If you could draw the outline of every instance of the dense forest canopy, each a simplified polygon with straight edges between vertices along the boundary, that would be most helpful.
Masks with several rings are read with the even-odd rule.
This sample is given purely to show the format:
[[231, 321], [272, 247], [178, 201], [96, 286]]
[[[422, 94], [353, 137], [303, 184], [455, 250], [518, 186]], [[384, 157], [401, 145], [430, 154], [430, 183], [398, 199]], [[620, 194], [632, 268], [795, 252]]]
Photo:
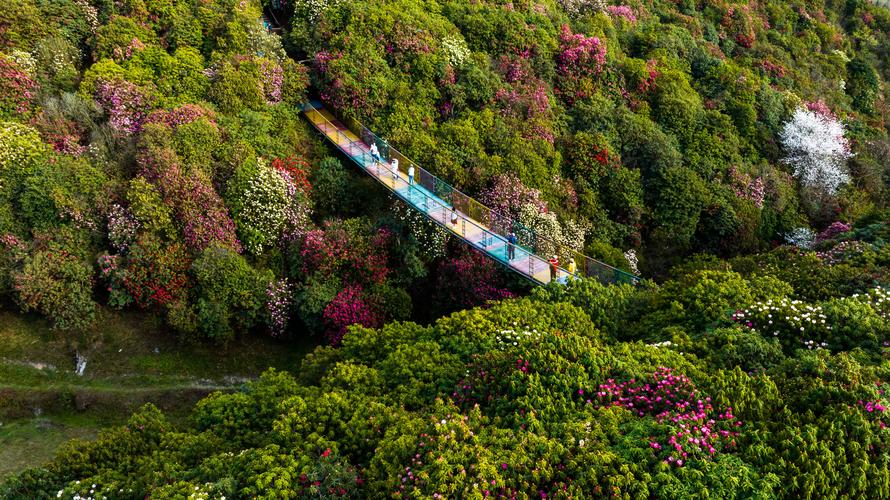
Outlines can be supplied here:
[[[291, 372], [272, 371], [234, 392], [218, 392], [198, 403], [187, 423], [173, 423], [151, 404], [91, 442], [71, 442], [50, 462], [0, 483], [0, 498], [304, 498], [835, 497], [890, 497], [888, 265], [890, 10], [865, 0], [739, 1], [477, 0], [0, 0], [0, 308], [43, 316], [79, 352], [88, 352], [97, 320], [106, 309], [156, 314], [178, 340], [218, 344], [258, 335], [315, 337], [321, 345]], [[549, 239], [650, 279], [636, 287], [583, 280], [533, 289], [403, 205], [328, 147], [300, 116], [299, 104], [316, 99], [340, 116], [357, 118], [427, 169]]]

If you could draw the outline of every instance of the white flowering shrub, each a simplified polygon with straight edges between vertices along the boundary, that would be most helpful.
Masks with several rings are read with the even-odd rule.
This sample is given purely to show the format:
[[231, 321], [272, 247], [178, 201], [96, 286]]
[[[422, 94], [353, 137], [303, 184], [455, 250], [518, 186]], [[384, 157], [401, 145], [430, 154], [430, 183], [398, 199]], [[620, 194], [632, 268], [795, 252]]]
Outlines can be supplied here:
[[814, 246], [816, 239], [816, 234], [812, 229], [805, 227], [799, 227], [784, 235], [786, 242], [799, 248], [808, 250]]
[[581, 251], [584, 246], [585, 237], [589, 227], [585, 222], [567, 221], [562, 225], [554, 213], [543, 211], [531, 203], [522, 205], [519, 212], [519, 222], [526, 228], [534, 232], [537, 237], [532, 241], [524, 241], [528, 236], [523, 232], [517, 232], [521, 244], [528, 245], [534, 245], [536, 253], [543, 256], [558, 255], [561, 261], [567, 260], [569, 256], [567, 250]]
[[821, 306], [815, 306], [787, 298], [776, 300], [770, 300], [763, 302], [758, 302], [743, 310], [736, 311], [732, 316], [733, 320], [747, 327], [757, 331], [765, 337], [776, 337], [784, 347], [789, 350], [800, 348], [824, 348], [828, 346], [824, 339], [828, 338], [832, 326], [826, 323], [826, 316], [823, 312]]
[[800, 348], [812, 349], [824, 348], [836, 351], [850, 350], [856, 347], [868, 347], [887, 346], [890, 338], [890, 327], [886, 321], [890, 316], [890, 295], [883, 287], [877, 287], [864, 294], [830, 300], [814, 305], [786, 298], [756, 303], [733, 314], [732, 320], [758, 332], [763, 336], [777, 338], [788, 353]]
[[237, 225], [242, 244], [255, 255], [262, 253], [269, 245], [277, 240], [287, 216], [287, 210], [290, 205], [286, 182], [278, 172], [272, 168], [263, 159], [258, 159], [256, 171], [249, 179], [234, 208], [235, 221]]
[[800, 107], [785, 125], [780, 133], [780, 138], [786, 154], [783, 161], [792, 166], [795, 176], [802, 186], [813, 188], [832, 194], [836, 193], [839, 187], [850, 181], [847, 166], [847, 160], [852, 157], [849, 142], [845, 137], [844, 127], [836, 118]]
[[587, 12], [595, 12], [604, 10], [606, 7], [606, 0], [559, 0], [559, 4], [566, 12], [569, 16], [574, 17], [578, 16]]
[[248, 45], [252, 53], [258, 57], [265, 58], [280, 64], [287, 58], [281, 42], [281, 37], [271, 32], [265, 27], [260, 20], [248, 27], [247, 34]]
[[639, 261], [634, 249], [630, 249], [624, 252], [624, 256], [628, 263], [630, 270], [632, 274], [639, 275], [639, 271], [638, 266]]
[[306, 20], [311, 23], [316, 23], [328, 9], [335, 7], [343, 0], [294, 0], [294, 8], [295, 16]]
[[441, 43], [442, 48], [452, 66], [459, 67], [470, 57], [470, 51], [467, 46], [465, 41], [461, 36], [453, 35], [444, 38]]

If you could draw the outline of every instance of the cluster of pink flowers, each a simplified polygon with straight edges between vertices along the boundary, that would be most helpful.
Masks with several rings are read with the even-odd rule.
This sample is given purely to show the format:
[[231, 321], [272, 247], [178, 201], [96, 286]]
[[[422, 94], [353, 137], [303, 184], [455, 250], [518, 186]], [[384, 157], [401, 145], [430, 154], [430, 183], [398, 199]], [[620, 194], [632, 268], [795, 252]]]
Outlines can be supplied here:
[[492, 186], [483, 192], [480, 197], [482, 202], [500, 216], [507, 218], [514, 218], [518, 217], [521, 207], [529, 204], [533, 206], [540, 212], [548, 212], [547, 203], [541, 197], [541, 192], [537, 189], [526, 187], [514, 173], [509, 172], [496, 177]]
[[[625, 408], [640, 416], [653, 416], [657, 422], [671, 424], [675, 428], [666, 443], [653, 438], [650, 442], [650, 448], [659, 452], [668, 449], [664, 462], [682, 466], [689, 458], [704, 458], [714, 454], [721, 448], [735, 445], [734, 439], [739, 433], [734, 429], [741, 426], [741, 422], [736, 420], [731, 408], [721, 411], [715, 411], [709, 397], [698, 396], [696, 386], [685, 375], [675, 375], [671, 368], [661, 367], [654, 372], [649, 381], [638, 381], [634, 379], [620, 383], [610, 378], [605, 384], [600, 384], [594, 396], [585, 400], [589, 404], [594, 404], [600, 407], [615, 406]], [[577, 394], [584, 399], [584, 389], [578, 389]]]
[[14, 60], [0, 54], [0, 112], [22, 114], [28, 111], [32, 102], [37, 85], [19, 66]]
[[337, 294], [333, 301], [326, 306], [323, 313], [323, 317], [328, 329], [326, 335], [327, 339], [331, 345], [339, 345], [349, 326], [355, 324], [359, 324], [366, 327], [379, 327], [382, 322], [382, 318], [370, 305], [365, 299], [362, 287], [358, 285], [349, 285]]
[[509, 89], [499, 88], [495, 95], [495, 99], [501, 104], [506, 115], [523, 119], [531, 119], [544, 114], [550, 109], [550, 104], [545, 85], [540, 84], [533, 86], [515, 86]]
[[285, 332], [290, 318], [290, 314], [293, 304], [293, 288], [285, 278], [271, 283], [268, 287], [266, 293], [267, 296], [266, 309], [270, 319], [269, 326], [272, 336], [277, 336], [281, 335]]
[[657, 77], [661, 74], [657, 69], [657, 60], [653, 59], [647, 60], [647, 77], [638, 84], [637, 89], [640, 93], [645, 93], [655, 89]]
[[840, 221], [836, 221], [816, 236], [816, 243], [834, 239], [840, 235], [852, 231], [852, 225]]
[[562, 75], [572, 77], [594, 76], [601, 72], [605, 64], [606, 46], [597, 36], [589, 37], [579, 33], [572, 33], [568, 25], [563, 25], [560, 37], [560, 50], [556, 57], [558, 70]]
[[834, 121], [838, 121], [838, 118], [835, 114], [825, 102], [821, 99], [814, 102], [806, 102], [805, 106], [808, 110], [813, 112], [819, 115], [828, 120]]
[[632, 8], [628, 6], [624, 5], [618, 5], [616, 6], [610, 6], [606, 7], [607, 12], [613, 17], [620, 17], [625, 19], [634, 24], [637, 20], [636, 16]]
[[243, 249], [236, 235], [235, 225], [224, 203], [209, 181], [196, 172], [189, 175], [184, 174], [177, 163], [162, 166], [153, 159], [141, 159], [143, 166], [141, 175], [157, 187], [165, 203], [173, 209], [176, 219], [182, 226], [185, 243], [190, 249], [199, 252], [210, 246], [214, 242], [232, 249], [240, 253]]
[[886, 411], [886, 407], [878, 402], [867, 401], [859, 400], [858, 405], [864, 408], [868, 413], [877, 412], [882, 412]]
[[124, 134], [133, 134], [140, 130], [146, 118], [151, 105], [151, 101], [147, 93], [134, 84], [124, 80], [111, 80], [109, 81], [100, 81], [96, 90], [96, 99], [106, 111], [109, 117], [109, 123], [116, 132]]
[[757, 208], [762, 208], [765, 198], [765, 185], [762, 177], [758, 176], [752, 179], [750, 175], [739, 173], [734, 167], [730, 167], [730, 174], [732, 182], [732, 187], [737, 197], [752, 201]]
[[772, 77], [777, 78], [783, 78], [786, 74], [786, 69], [780, 64], [776, 64], [769, 60], [764, 60], [761, 65], [761, 66], [766, 73]]
[[282, 99], [283, 71], [282, 67], [278, 64], [272, 61], [266, 60], [262, 60], [259, 67], [262, 78], [260, 84], [262, 87], [262, 91], [268, 104], [274, 104], [279, 103]]
[[185, 104], [170, 110], [157, 110], [152, 112], [145, 121], [147, 123], [163, 123], [171, 128], [175, 128], [181, 125], [191, 123], [201, 118], [205, 118], [215, 125], [215, 112], [197, 104]]

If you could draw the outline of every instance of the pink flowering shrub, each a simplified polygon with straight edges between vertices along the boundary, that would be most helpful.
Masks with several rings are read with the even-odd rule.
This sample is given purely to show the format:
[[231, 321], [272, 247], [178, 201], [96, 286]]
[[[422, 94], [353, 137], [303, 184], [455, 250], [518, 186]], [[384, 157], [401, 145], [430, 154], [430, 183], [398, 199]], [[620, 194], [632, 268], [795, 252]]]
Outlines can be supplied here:
[[531, 205], [541, 212], [548, 212], [547, 203], [542, 199], [540, 190], [525, 186], [515, 174], [509, 172], [496, 177], [491, 187], [482, 192], [480, 199], [482, 203], [497, 213], [510, 218], [517, 218], [522, 207], [526, 205]]
[[363, 288], [359, 285], [348, 285], [325, 307], [323, 315], [327, 329], [326, 338], [331, 345], [339, 345], [349, 325], [358, 324], [367, 327], [379, 327], [382, 323], [382, 319], [365, 298]]
[[838, 117], [822, 99], [812, 102], [805, 102], [804, 104], [807, 109], [828, 120], [834, 121], [838, 121]]
[[690, 379], [683, 375], [674, 374], [671, 368], [661, 367], [645, 380], [630, 379], [621, 383], [609, 378], [605, 384], [600, 384], [594, 394], [586, 395], [584, 389], [577, 390], [577, 395], [588, 403], [601, 407], [615, 406], [627, 409], [640, 417], [653, 416], [656, 421], [669, 426], [669, 436], [666, 441], [656, 438], [651, 439], [650, 447], [657, 455], [662, 456], [665, 463], [680, 466], [692, 459], [705, 459], [724, 449], [735, 447], [735, 438], [739, 433], [736, 429], [742, 425], [732, 413], [732, 409], [715, 410], [709, 397], [702, 397]]
[[12, 59], [4, 55], [0, 55], [0, 116], [5, 117], [26, 114], [29, 110], [36, 91], [37, 85], [31, 77]]
[[262, 91], [268, 104], [276, 104], [282, 101], [282, 88], [284, 80], [284, 73], [282, 67], [273, 61], [262, 59], [260, 61], [259, 68], [262, 79], [260, 81], [262, 87]]
[[823, 231], [816, 236], [816, 241], [817, 243], [828, 240], [831, 240], [842, 234], [852, 231], [852, 225], [840, 221], [836, 221]]
[[746, 199], [750, 201], [758, 208], [762, 208], [765, 197], [765, 185], [762, 177], [758, 176], [753, 178], [749, 175], [740, 173], [733, 167], [730, 167], [731, 185], [736, 195], [740, 198]]
[[556, 57], [557, 70], [559, 78], [555, 92], [570, 104], [576, 100], [586, 98], [594, 93], [594, 80], [602, 72], [605, 65], [606, 48], [605, 43], [595, 36], [588, 37], [580, 33], [573, 33], [567, 25], [563, 25], [559, 39], [560, 45]]
[[134, 84], [124, 80], [114, 80], [104, 81], [98, 83], [96, 89], [96, 99], [106, 112], [111, 126], [114, 131], [122, 135], [130, 135], [140, 131], [151, 108], [152, 100], [148, 92]]
[[576, 78], [598, 75], [603, 69], [605, 62], [606, 49], [605, 44], [597, 36], [589, 37], [579, 33], [573, 33], [568, 25], [563, 25], [560, 35], [560, 47], [556, 57], [558, 70], [562, 76]]
[[606, 9], [609, 14], [614, 18], [623, 18], [631, 23], [635, 23], [638, 20], [633, 10], [630, 6], [624, 5], [618, 5], [616, 6], [607, 6]]
[[195, 104], [185, 104], [170, 110], [156, 110], [150, 113], [144, 123], [162, 123], [173, 129], [181, 125], [191, 123], [201, 118], [205, 118], [212, 124], [216, 124], [216, 117], [214, 112], [202, 106]]
[[172, 210], [181, 227], [186, 245], [195, 252], [199, 252], [215, 243], [241, 252], [241, 245], [236, 236], [235, 225], [227, 208], [209, 180], [198, 171], [188, 174], [183, 173], [176, 159], [159, 155], [153, 158], [148, 158], [144, 155], [140, 162], [143, 166], [141, 175], [157, 187], [164, 201]]

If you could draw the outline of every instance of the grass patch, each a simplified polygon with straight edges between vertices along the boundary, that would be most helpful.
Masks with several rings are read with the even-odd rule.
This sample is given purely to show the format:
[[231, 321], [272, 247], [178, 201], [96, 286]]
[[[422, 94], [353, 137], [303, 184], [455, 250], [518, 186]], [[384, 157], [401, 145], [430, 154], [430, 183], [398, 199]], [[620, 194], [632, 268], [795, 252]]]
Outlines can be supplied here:
[[[0, 479], [50, 460], [60, 444], [73, 438], [94, 439], [104, 426], [121, 424], [135, 409], [149, 402], [161, 408], [173, 422], [184, 420], [197, 400], [215, 389], [234, 390], [245, 381], [256, 377], [270, 367], [296, 373], [303, 357], [316, 346], [315, 340], [305, 336], [294, 339], [276, 339], [260, 335], [244, 336], [224, 345], [182, 343], [156, 316], [147, 313], [102, 309], [95, 327], [83, 337], [89, 339], [89, 344], [51, 329], [48, 323], [40, 317], [0, 311]], [[78, 351], [89, 359], [84, 376], [74, 374], [73, 347], [79, 343]]]

